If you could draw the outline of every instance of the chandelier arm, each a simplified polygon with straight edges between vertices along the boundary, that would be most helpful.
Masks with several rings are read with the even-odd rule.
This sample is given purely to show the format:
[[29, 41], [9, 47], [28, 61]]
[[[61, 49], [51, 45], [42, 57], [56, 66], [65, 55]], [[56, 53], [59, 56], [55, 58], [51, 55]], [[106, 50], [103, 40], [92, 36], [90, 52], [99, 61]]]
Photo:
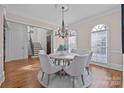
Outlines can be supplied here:
[[64, 20], [65, 22], [64, 17], [64, 11], [65, 13], [68, 9], [68, 7], [67, 7], [63, 5], [59, 7], [57, 7], [60, 11], [61, 9], [62, 17], [61, 15], [62, 19], [61, 18], [62, 22], [61, 27], [59, 27], [57, 35], [62, 38], [63, 38], [63, 39], [68, 37], [69, 35], [68, 29], [65, 25], [65, 24]]

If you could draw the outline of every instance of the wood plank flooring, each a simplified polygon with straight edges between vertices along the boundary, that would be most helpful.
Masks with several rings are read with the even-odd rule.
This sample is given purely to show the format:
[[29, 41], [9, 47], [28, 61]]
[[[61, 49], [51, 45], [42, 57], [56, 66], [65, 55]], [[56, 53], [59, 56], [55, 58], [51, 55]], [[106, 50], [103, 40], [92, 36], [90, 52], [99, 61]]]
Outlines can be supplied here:
[[[5, 63], [5, 77], [6, 77], [5, 81], [2, 85], [1, 87], [4, 88], [43, 88], [43, 86], [38, 82], [37, 77], [38, 72], [40, 69], [40, 64], [38, 59], [31, 59], [27, 60], [17, 61], [9, 62]], [[115, 70], [109, 69], [94, 65], [91, 65], [90, 68], [92, 72], [93, 76], [93, 81], [90, 87], [93, 88], [121, 88], [122, 86], [122, 73], [121, 71], [117, 71]]]

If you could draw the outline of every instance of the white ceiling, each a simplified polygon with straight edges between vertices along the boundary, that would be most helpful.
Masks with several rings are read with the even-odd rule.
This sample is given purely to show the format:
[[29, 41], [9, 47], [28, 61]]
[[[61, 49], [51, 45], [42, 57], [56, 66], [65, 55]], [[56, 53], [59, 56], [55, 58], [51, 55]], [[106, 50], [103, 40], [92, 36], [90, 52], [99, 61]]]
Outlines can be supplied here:
[[[51, 23], [56, 25], [60, 25], [61, 19], [61, 12], [56, 9], [54, 4], [7, 4], [3, 6], [6, 7], [7, 11], [15, 14], [19, 14], [18, 15], [32, 18], [36, 20], [40, 20], [42, 21]], [[65, 14], [65, 23], [69, 24], [74, 23], [80, 20], [86, 19], [86, 18], [100, 14], [105, 12], [110, 11], [113, 9], [117, 8], [121, 5], [117, 4], [69, 4], [69, 9]]]

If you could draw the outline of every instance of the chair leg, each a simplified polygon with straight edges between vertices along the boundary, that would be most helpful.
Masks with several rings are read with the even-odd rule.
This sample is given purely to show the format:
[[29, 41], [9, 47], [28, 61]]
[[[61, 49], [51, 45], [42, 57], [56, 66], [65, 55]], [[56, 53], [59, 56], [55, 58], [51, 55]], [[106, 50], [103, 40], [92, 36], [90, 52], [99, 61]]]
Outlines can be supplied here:
[[61, 71], [63, 70], [59, 71], [59, 72], [60, 80], [62, 76], [62, 72]]
[[74, 80], [75, 82], [75, 77], [73, 77], [73, 88], [75, 88], [75, 83]]
[[55, 65], [57, 65], [57, 60], [55, 58], [54, 63], [55, 61]]
[[50, 75], [48, 73], [48, 80], [47, 85], [49, 85], [49, 84], [50, 80], [49, 82], [50, 78]]
[[41, 80], [43, 80], [44, 74], [46, 72], [42, 72], [42, 76]]
[[86, 69], [89, 76], [89, 67], [86, 67]]
[[58, 65], [60, 65], [60, 61], [62, 60], [56, 60], [58, 61], [57, 64]]
[[81, 77], [83, 85], [85, 84], [84, 79], [82, 74]]
[[70, 61], [68, 61], [68, 65], [70, 65]]

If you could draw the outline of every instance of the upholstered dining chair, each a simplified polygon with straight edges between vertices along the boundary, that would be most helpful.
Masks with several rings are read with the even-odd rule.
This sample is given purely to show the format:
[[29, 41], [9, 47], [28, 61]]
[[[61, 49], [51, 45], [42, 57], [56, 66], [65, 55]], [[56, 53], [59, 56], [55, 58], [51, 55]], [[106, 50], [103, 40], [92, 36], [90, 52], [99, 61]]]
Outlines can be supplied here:
[[77, 53], [77, 49], [73, 49], [72, 48], [71, 53]]
[[49, 84], [50, 75], [53, 74], [54, 74], [62, 69], [61, 66], [59, 66], [52, 64], [53, 62], [52, 61], [48, 56], [48, 55], [43, 52], [39, 52], [39, 57], [42, 70], [42, 75], [41, 80], [43, 80], [44, 74], [47, 74], [48, 76], [48, 83], [46, 84]]
[[39, 50], [39, 54], [46, 54], [46, 51], [44, 50]]
[[91, 50], [83, 49], [73, 49], [72, 48], [71, 53], [76, 53], [80, 55], [88, 54], [90, 51]]
[[83, 85], [85, 84], [83, 74], [84, 74], [84, 70], [86, 65], [86, 63], [88, 59], [88, 55], [84, 55], [82, 56], [75, 56], [72, 62], [69, 66], [65, 67], [64, 70], [66, 73], [70, 75], [71, 78], [72, 76], [73, 80], [73, 87], [75, 87], [75, 82], [74, 84], [75, 80], [75, 77], [81, 77]]
[[89, 65], [91, 62], [91, 60], [93, 52], [89, 50], [85, 49], [72, 49], [71, 53], [72, 51], [72, 53], [76, 53], [80, 55], [90, 55], [88, 57], [88, 61], [86, 63], [86, 67], [85, 67], [87, 71], [87, 72], [89, 76], [89, 70], [90, 72]]

